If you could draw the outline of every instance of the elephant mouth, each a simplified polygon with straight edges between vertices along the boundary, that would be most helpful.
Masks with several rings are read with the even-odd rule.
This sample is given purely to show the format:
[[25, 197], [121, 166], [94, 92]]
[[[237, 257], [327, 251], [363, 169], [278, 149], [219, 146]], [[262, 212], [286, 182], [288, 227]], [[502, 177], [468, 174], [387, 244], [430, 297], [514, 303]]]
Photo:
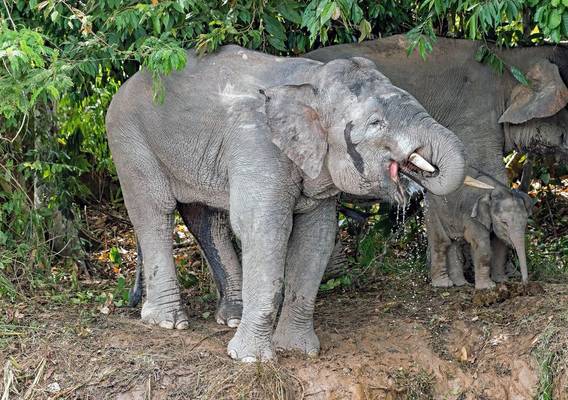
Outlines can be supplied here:
[[401, 175], [419, 185], [422, 191], [426, 190], [422, 182], [423, 179], [435, 177], [440, 173], [438, 168], [432, 165], [416, 152], [413, 152], [408, 159], [402, 162], [391, 160], [388, 167], [390, 179], [396, 186], [395, 200], [401, 204], [406, 204], [407, 199], [408, 185], [404, 185], [402, 180], [400, 178]]

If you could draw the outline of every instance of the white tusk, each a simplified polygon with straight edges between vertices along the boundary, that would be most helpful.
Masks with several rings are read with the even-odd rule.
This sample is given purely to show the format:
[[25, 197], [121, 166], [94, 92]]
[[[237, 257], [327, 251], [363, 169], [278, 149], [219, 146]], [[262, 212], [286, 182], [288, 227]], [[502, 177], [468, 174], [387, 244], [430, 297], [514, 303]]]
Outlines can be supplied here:
[[488, 184], [473, 178], [469, 176], [466, 176], [464, 181], [464, 185], [483, 189], [493, 190], [495, 188], [494, 187]]
[[417, 167], [427, 172], [431, 173], [435, 172], [435, 168], [433, 166], [417, 153], [412, 153], [409, 158], [409, 162], [410, 162]]

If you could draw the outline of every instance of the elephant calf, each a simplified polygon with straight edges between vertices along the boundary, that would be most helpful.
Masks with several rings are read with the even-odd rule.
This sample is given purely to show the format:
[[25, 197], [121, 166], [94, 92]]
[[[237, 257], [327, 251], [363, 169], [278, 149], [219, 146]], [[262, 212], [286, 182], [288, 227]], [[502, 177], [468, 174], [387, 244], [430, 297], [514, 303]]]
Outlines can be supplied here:
[[[113, 98], [106, 119], [109, 142], [127, 206], [143, 256], [146, 298], [142, 308], [142, 320], [166, 328], [186, 329], [188, 322], [180, 297], [172, 253], [173, 212], [178, 208], [200, 243], [209, 248], [206, 258], [215, 265], [235, 264], [236, 256], [229, 238], [232, 229], [242, 244], [242, 319], [227, 349], [231, 357], [244, 361], [263, 360], [274, 357], [274, 347], [316, 354], [320, 345], [313, 328], [313, 308], [320, 281], [334, 245], [336, 226], [336, 198], [339, 191], [403, 202], [408, 181], [414, 180], [436, 195], [446, 195], [462, 185], [464, 178], [464, 147], [454, 134], [436, 122], [410, 94], [392, 85], [369, 60], [358, 57], [324, 63], [307, 59], [276, 57], [228, 45], [214, 54], [201, 57], [190, 51], [186, 68], [163, 78], [166, 95], [163, 105], [152, 102], [152, 74], [141, 70], [128, 80]], [[229, 271], [230, 280], [221, 268], [212, 268], [224, 284], [219, 292], [232, 293], [235, 306], [240, 306], [241, 271]], [[273, 326], [283, 290], [285, 299], [274, 336]]]
[[[491, 177], [480, 174], [476, 179], [487, 184], [486, 188], [477, 188], [465, 187], [447, 196], [442, 197], [426, 193], [426, 203], [425, 218], [430, 252], [432, 285], [439, 287], [460, 286], [466, 283], [463, 273], [463, 264], [458, 260], [460, 248], [458, 241], [464, 239], [470, 246], [474, 268], [476, 289], [488, 289], [496, 286], [490, 275], [504, 277], [504, 264], [506, 260], [506, 253], [498, 255], [502, 248], [491, 244], [492, 233], [502, 241], [515, 249], [519, 259], [523, 283], [527, 283], [528, 277], [525, 250], [525, 232], [528, 218], [531, 214], [532, 202], [527, 194], [516, 190], [512, 190]], [[471, 169], [471, 174], [475, 177], [476, 171]]]

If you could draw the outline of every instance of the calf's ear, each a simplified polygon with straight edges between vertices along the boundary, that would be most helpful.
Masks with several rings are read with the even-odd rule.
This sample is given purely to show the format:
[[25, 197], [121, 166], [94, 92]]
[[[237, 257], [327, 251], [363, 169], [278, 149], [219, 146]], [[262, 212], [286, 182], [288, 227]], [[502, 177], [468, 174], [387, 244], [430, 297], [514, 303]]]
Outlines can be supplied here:
[[554, 64], [546, 59], [542, 59], [534, 64], [525, 75], [531, 81], [529, 86], [519, 84], [513, 88], [509, 101], [509, 106], [499, 119], [499, 123], [504, 123], [519, 124], [537, 118], [544, 118], [549, 117], [557, 113], [565, 107], [568, 103], [568, 90], [560, 75], [558, 67]]
[[328, 147], [327, 140], [327, 132], [322, 125], [321, 117], [316, 108], [317, 89], [307, 83], [300, 85], [285, 85], [274, 87], [261, 91], [265, 97], [265, 109], [270, 133], [271, 141], [309, 177], [313, 179], [320, 174]]
[[472, 218], [482, 224], [487, 230], [491, 230], [491, 224], [492, 226], [490, 209], [491, 205], [491, 194], [487, 193], [477, 199], [475, 203], [471, 213], [471, 218]]

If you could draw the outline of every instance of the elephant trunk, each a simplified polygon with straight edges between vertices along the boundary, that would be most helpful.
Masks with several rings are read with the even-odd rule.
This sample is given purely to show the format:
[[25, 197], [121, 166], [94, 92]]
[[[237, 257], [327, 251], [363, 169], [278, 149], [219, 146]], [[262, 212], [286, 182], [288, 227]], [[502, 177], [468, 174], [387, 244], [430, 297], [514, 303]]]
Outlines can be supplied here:
[[436, 172], [432, 174], [423, 174], [413, 177], [425, 188], [433, 194], [441, 196], [448, 194], [460, 188], [464, 182], [465, 172], [465, 153], [463, 145], [459, 138], [450, 131], [432, 120], [431, 125], [420, 134], [425, 137], [423, 146], [417, 151], [436, 168]]
[[524, 230], [511, 236], [511, 242], [514, 247], [518, 257], [520, 266], [522, 279], [522, 283], [525, 284], [528, 282], [528, 274], [526, 257], [525, 248], [525, 243]]

